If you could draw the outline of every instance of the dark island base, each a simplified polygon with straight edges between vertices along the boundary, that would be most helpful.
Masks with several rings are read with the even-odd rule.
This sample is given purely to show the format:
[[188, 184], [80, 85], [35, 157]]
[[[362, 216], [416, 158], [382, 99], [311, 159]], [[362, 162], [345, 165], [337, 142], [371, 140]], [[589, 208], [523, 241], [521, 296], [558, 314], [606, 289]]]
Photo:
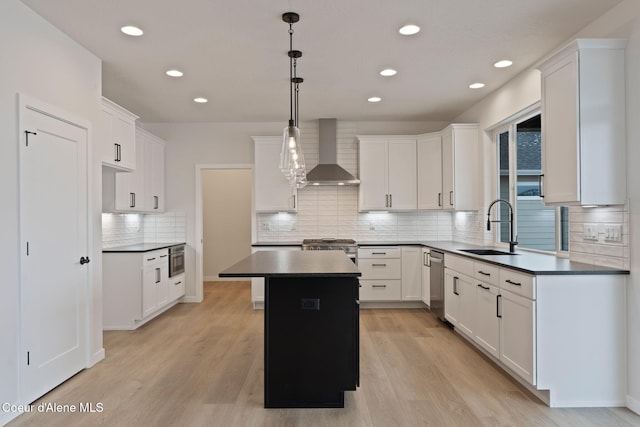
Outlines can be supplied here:
[[344, 390], [355, 390], [359, 382], [359, 330], [358, 279], [354, 277], [265, 277], [265, 408], [329, 408], [344, 407]]

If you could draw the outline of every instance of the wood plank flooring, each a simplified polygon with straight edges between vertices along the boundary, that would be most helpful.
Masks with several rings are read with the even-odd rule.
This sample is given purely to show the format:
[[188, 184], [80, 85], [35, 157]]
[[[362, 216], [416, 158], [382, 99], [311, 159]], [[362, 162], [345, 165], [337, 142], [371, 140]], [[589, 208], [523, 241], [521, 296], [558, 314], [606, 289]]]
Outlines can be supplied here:
[[251, 309], [249, 282], [210, 282], [205, 285], [205, 301], [201, 304], [180, 304], [136, 331], [105, 332], [106, 359], [91, 369], [83, 371], [36, 402], [78, 405], [82, 402], [101, 403], [105, 409], [98, 413], [26, 413], [11, 422], [10, 426], [389, 426], [640, 426], [640, 416], [624, 408], [551, 409], [530, 394], [452, 331], [442, 326], [436, 318], [425, 310], [361, 310], [361, 386], [356, 392], [346, 392], [344, 409], [263, 409], [263, 311]]

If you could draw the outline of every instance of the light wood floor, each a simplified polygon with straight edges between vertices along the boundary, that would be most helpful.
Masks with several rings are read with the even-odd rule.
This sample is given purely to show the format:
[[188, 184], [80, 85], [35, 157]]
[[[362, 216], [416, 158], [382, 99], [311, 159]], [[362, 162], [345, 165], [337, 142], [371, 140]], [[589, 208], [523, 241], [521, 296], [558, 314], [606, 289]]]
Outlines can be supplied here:
[[361, 310], [361, 386], [356, 392], [346, 392], [344, 409], [263, 409], [263, 312], [251, 309], [249, 282], [212, 282], [205, 285], [205, 301], [201, 304], [180, 304], [135, 332], [105, 332], [106, 359], [93, 368], [80, 373], [38, 401], [77, 405], [81, 402], [101, 403], [105, 408], [102, 413], [24, 414], [8, 425], [15, 426], [366, 426], [640, 426], [640, 417], [626, 409], [550, 409], [518, 385], [452, 331], [444, 327], [426, 310]]

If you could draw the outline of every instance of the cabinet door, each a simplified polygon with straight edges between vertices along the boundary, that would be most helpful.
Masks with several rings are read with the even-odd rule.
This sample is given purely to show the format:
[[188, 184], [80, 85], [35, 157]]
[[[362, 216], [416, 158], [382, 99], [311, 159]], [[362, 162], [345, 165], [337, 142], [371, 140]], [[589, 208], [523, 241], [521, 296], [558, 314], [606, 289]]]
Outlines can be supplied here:
[[536, 346], [535, 338], [536, 334], [535, 327], [535, 301], [528, 299], [505, 290], [501, 290], [501, 296], [499, 310], [502, 316], [500, 334], [500, 360], [506, 365], [529, 383], [535, 386], [536, 382], [535, 360]]
[[421, 267], [422, 267], [421, 259], [422, 255], [422, 249], [419, 247], [402, 247], [402, 257], [401, 278], [402, 300], [420, 301], [422, 297]]
[[143, 149], [143, 144], [139, 144], [136, 149], [139, 160], [140, 159], [135, 171], [129, 172], [117, 172], [115, 175], [115, 209], [118, 211], [141, 212], [144, 210], [144, 173], [143, 160], [144, 156]]
[[579, 153], [578, 106], [579, 100], [578, 89], [578, 53], [576, 52], [558, 63], [542, 76], [542, 151], [543, 175], [543, 194], [545, 203], [574, 203], [580, 200], [580, 189], [579, 180], [580, 172]]
[[168, 263], [165, 262], [158, 265], [156, 267], [159, 271], [160, 280], [157, 284], [157, 307], [160, 308], [167, 304], [169, 301], [169, 291], [170, 279], [168, 275]]
[[360, 175], [359, 198], [359, 210], [365, 210], [388, 209], [388, 164], [387, 149], [388, 145], [386, 140], [365, 140], [361, 139], [359, 146], [359, 171]]
[[388, 182], [389, 206], [390, 210], [413, 210], [417, 209], [417, 172], [416, 143], [415, 139], [394, 139], [389, 141], [388, 150]]
[[459, 306], [457, 329], [472, 337], [474, 328], [475, 330], [476, 314], [476, 285], [469, 276], [459, 275], [458, 283], [456, 287], [458, 292]]
[[417, 209], [442, 209], [443, 205], [442, 162], [442, 141], [440, 135], [435, 135], [422, 138], [417, 140], [417, 163], [418, 185], [417, 189], [418, 193]]
[[102, 163], [109, 166], [120, 167], [118, 164], [119, 152], [118, 148], [115, 142], [114, 132], [115, 114], [112, 110], [106, 108], [102, 108], [100, 118], [97, 138], [99, 142]]
[[498, 359], [500, 356], [499, 350], [500, 346], [500, 314], [498, 311], [499, 291], [498, 287], [482, 282], [476, 283], [476, 320], [474, 326], [474, 340], [492, 355]]
[[160, 272], [154, 267], [144, 268], [142, 275], [142, 307], [140, 319], [144, 318], [152, 313], [156, 310], [158, 304], [157, 301], [157, 285], [159, 281]]
[[454, 157], [453, 153], [454, 147], [452, 131], [442, 133], [442, 196], [443, 200], [442, 201], [443, 209], [453, 209], [454, 207], [453, 199], [454, 191]]
[[117, 115], [115, 116], [114, 129], [115, 143], [120, 144], [120, 157], [118, 162], [121, 167], [134, 170], [136, 169], [137, 163], [136, 158], [137, 154], [135, 136], [135, 122], [128, 118]]
[[459, 281], [459, 276], [453, 271], [449, 269], [445, 269], [444, 284], [445, 295], [444, 297], [445, 319], [455, 326], [458, 326], [458, 317], [460, 309], [460, 297], [458, 279]]
[[141, 139], [139, 134], [137, 143], [143, 142], [144, 146], [143, 152], [144, 156], [144, 212], [164, 212], [164, 171], [165, 147], [163, 143], [155, 140], [146, 134]]
[[422, 296], [422, 300], [427, 306], [431, 307], [431, 297], [430, 274], [430, 253], [429, 249], [423, 248], [421, 251], [422, 261], [421, 272]]
[[254, 154], [254, 187], [255, 209], [258, 212], [296, 211], [297, 207], [297, 193], [295, 189], [291, 187], [284, 175], [279, 168], [281, 146], [282, 142], [281, 138], [274, 137], [272, 138], [254, 138], [255, 143]]

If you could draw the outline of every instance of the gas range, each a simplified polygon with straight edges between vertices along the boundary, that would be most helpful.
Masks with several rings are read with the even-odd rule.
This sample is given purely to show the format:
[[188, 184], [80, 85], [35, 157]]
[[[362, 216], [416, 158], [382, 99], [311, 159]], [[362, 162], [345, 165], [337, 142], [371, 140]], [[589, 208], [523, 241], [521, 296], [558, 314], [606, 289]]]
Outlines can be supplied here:
[[304, 239], [302, 243], [302, 250], [343, 250], [355, 263], [357, 254], [357, 246], [355, 240], [351, 239], [320, 238], [322, 239]]

